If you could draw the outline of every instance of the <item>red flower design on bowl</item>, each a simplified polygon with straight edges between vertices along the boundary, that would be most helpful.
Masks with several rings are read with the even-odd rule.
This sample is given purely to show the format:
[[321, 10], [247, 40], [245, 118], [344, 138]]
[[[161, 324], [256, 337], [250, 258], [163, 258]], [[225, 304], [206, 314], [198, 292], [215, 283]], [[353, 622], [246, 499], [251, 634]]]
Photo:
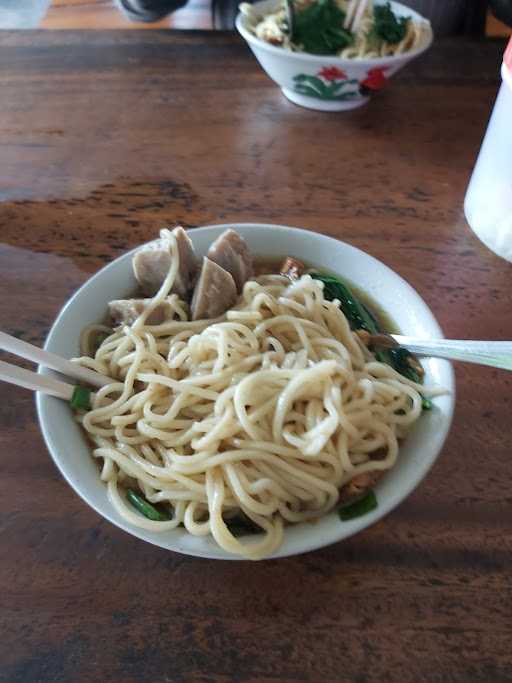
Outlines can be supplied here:
[[360, 83], [361, 87], [366, 89], [370, 91], [377, 91], [382, 89], [387, 83], [387, 79], [384, 73], [389, 67], [377, 67], [370, 69], [367, 73], [366, 79]]
[[329, 81], [341, 80], [347, 79], [347, 74], [341, 69], [335, 66], [329, 67], [324, 67], [318, 72], [318, 76], [322, 77], [324, 80]]

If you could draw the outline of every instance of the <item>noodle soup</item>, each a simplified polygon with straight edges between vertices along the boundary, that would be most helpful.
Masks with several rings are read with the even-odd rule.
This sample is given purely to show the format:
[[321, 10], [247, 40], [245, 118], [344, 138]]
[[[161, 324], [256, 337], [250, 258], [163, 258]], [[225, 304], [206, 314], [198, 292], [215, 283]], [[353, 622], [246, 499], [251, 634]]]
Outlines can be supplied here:
[[[293, 14], [291, 18], [284, 0], [277, 7], [262, 13], [253, 4], [245, 3], [240, 4], [240, 12], [247, 18], [252, 31], [257, 38], [272, 45], [295, 52], [302, 52], [319, 55], [335, 55], [343, 59], [369, 59], [393, 56], [419, 49], [429, 41], [431, 34], [430, 23], [426, 19], [395, 14], [390, 3], [375, 3], [371, 0], [366, 5], [363, 13], [354, 18], [355, 0], [293, 0]], [[350, 29], [346, 26], [349, 17], [357, 24]]]
[[429, 21], [405, 5], [394, 1], [366, 5], [366, 12], [357, 25], [344, 26], [354, 0], [291, 0], [294, 9], [291, 25], [296, 27], [290, 32], [290, 20], [283, 8], [285, 0], [259, 0], [252, 4], [243, 4], [236, 20], [237, 29], [246, 41], [263, 69], [279, 86], [286, 97], [296, 105], [323, 111], [343, 111], [361, 106], [386, 87], [393, 76], [408, 63], [429, 48], [434, 38]]
[[[373, 349], [364, 335], [383, 332], [378, 314], [365, 305], [341, 279], [293, 264], [288, 276], [276, 272], [276, 262], [253, 261], [242, 239], [230, 229], [216, 240], [199, 266], [186, 250], [192, 248], [184, 231], [163, 231], [160, 242], [134, 255], [134, 271], [141, 287], [146, 287], [163, 261], [166, 265], [156, 283], [158, 290], [148, 298], [111, 301], [110, 308], [127, 319], [103, 335], [98, 348], [75, 360], [112, 378], [112, 383], [97, 391], [89, 406], [78, 406], [77, 417], [90, 441], [113, 507], [126, 522], [149, 532], [168, 533], [180, 526], [195, 537], [211, 536], [225, 552], [251, 559], [266, 557], [280, 549], [286, 526], [318, 519], [348, 499], [338, 510], [342, 522], [371, 512], [378, 505], [371, 486], [397, 463], [400, 443], [414, 423], [420, 419], [428, 397], [439, 393], [439, 388], [424, 386], [406, 351]], [[218, 310], [219, 299], [225, 296], [226, 309], [216, 318], [197, 319], [197, 310]], [[230, 304], [229, 286], [240, 292]]]

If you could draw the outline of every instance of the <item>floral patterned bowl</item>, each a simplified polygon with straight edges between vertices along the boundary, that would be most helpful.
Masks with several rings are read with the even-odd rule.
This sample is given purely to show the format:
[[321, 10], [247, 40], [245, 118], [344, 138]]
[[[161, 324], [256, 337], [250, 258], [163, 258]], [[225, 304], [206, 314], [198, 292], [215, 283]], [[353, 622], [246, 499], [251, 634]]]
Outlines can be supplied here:
[[[391, 76], [427, 49], [432, 44], [433, 36], [431, 30], [422, 45], [417, 49], [393, 56], [364, 59], [345, 59], [335, 56], [316, 55], [299, 52], [292, 52], [265, 42], [254, 35], [250, 28], [250, 18], [240, 13], [235, 21], [237, 29], [247, 42], [262, 67], [271, 79], [279, 85], [287, 98], [298, 105], [317, 110], [334, 111], [353, 109], [366, 103], [372, 95], [383, 88]], [[408, 16], [420, 22], [424, 17], [409, 8], [397, 2], [390, 2], [391, 6], [396, 16]], [[264, 0], [253, 4], [256, 13], [264, 15], [276, 9], [280, 4], [280, 0]]]

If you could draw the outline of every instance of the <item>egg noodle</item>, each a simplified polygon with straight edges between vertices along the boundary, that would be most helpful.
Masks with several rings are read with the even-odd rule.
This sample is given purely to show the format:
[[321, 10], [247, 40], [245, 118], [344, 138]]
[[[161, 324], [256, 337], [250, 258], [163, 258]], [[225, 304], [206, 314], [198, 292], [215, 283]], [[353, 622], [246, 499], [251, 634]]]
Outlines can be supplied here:
[[[265, 275], [246, 282], [239, 304], [220, 319], [189, 322], [187, 306], [172, 294], [170, 299], [176, 319], [159, 325], [146, 325], [146, 318], [170, 291], [178, 269], [178, 249], [172, 233], [163, 230], [171, 245], [172, 267], [148, 309], [130, 326], [121, 327], [105, 339], [93, 357], [81, 356], [80, 363], [117, 380], [96, 392], [91, 410], [78, 416], [93, 445], [93, 454], [101, 463], [101, 479], [107, 483], [110, 500], [124, 520], [140, 528], [164, 533], [181, 525], [193, 536], [212, 536], [222, 549], [253, 560], [269, 555], [281, 545], [285, 525], [318, 518], [337, 505], [342, 487], [362, 473], [388, 470], [396, 463], [400, 440], [422, 412], [421, 392], [431, 396], [435, 391], [413, 383], [374, 357], [351, 330], [337, 303], [323, 299], [323, 283], [305, 275], [294, 283], [280, 275]], [[140, 515], [124, 498], [127, 487], [137, 488], [150, 503], [172, 505], [173, 515], [171, 521], [153, 521]], [[241, 511], [264, 532], [241, 540], [231, 533], [226, 522]]]
[[[371, 35], [374, 24], [374, 3], [370, 0], [361, 18], [357, 29], [354, 34], [354, 42], [338, 52], [336, 56], [349, 59], [363, 59], [380, 58], [400, 54], [418, 49], [427, 42], [431, 34], [430, 23], [425, 19], [417, 20], [409, 19], [406, 24], [406, 31], [402, 40], [396, 43], [392, 43], [382, 40], [377, 40]], [[284, 4], [278, 9], [262, 17], [257, 14], [257, 8], [248, 3], [242, 3], [239, 10], [246, 16], [252, 24], [252, 31], [257, 37], [266, 42], [294, 51], [302, 52], [301, 46], [291, 42], [288, 34], [285, 29], [287, 16]], [[311, 4], [311, 0], [295, 0], [297, 11]], [[342, 11], [346, 13], [349, 0], [336, 0], [336, 3]]]

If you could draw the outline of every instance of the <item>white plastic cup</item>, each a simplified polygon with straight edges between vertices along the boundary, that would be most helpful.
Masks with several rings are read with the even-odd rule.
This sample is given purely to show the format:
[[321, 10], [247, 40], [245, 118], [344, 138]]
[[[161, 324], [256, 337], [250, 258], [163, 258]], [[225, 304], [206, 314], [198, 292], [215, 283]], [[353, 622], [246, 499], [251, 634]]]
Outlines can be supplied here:
[[474, 232], [484, 244], [498, 255], [512, 262], [512, 37], [507, 47], [501, 71], [503, 80], [470, 182], [466, 194], [464, 208], [467, 221]]

